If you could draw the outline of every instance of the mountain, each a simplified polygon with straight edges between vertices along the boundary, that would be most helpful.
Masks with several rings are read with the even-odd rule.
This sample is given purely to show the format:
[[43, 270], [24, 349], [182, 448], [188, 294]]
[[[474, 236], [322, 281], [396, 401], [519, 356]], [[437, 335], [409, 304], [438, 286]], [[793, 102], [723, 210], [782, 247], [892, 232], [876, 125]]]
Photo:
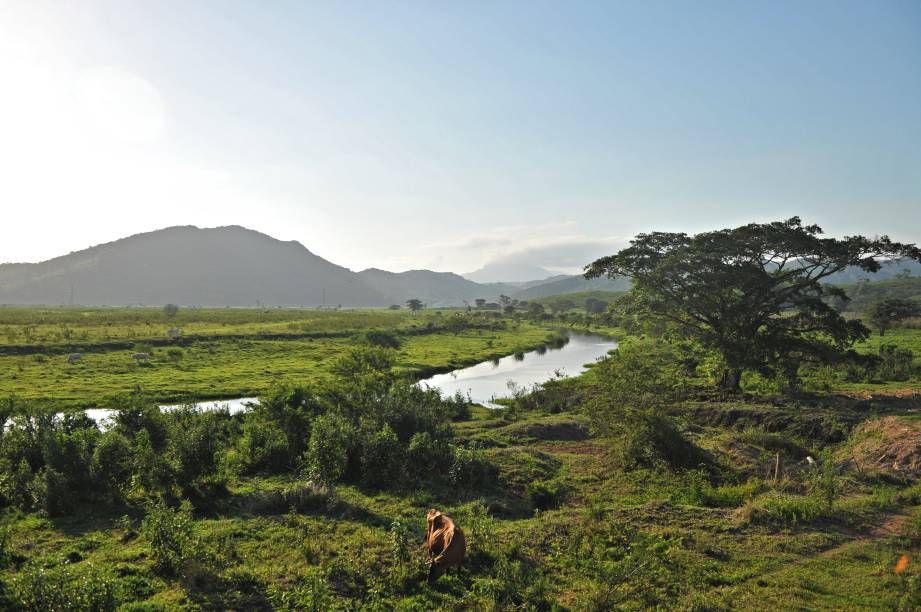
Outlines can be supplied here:
[[542, 267], [522, 262], [506, 261], [498, 261], [489, 263], [477, 270], [463, 275], [466, 279], [479, 283], [492, 283], [529, 281], [533, 279], [545, 279], [552, 276], [552, 273]]
[[615, 280], [600, 278], [587, 279], [580, 275], [573, 275], [549, 280], [513, 293], [511, 297], [521, 300], [530, 300], [554, 295], [590, 291], [625, 291], [630, 289], [630, 280], [626, 278], [619, 278]]
[[502, 293], [511, 294], [516, 288], [512, 285], [499, 283], [487, 285], [474, 282], [454, 273], [442, 272], [435, 272], [428, 270], [413, 270], [397, 273], [371, 268], [359, 272], [358, 276], [369, 285], [381, 293], [392, 297], [392, 303], [401, 304], [410, 298], [416, 298], [432, 307], [461, 305], [465, 302], [471, 303], [479, 297], [493, 301]]
[[297, 241], [280, 241], [261, 233], [238, 226], [211, 228], [180, 226], [135, 235], [39, 263], [0, 265], [0, 304], [48, 304], [117, 305], [139, 304], [158, 305], [170, 302], [185, 305], [210, 306], [318, 306], [322, 304], [352, 306], [387, 306], [391, 299], [366, 283], [355, 273], [315, 255]]
[[906, 276], [906, 269], [908, 272], [907, 276], [921, 276], [921, 263], [910, 259], [899, 259], [882, 262], [880, 272], [871, 274], [857, 267], [849, 267], [842, 271], [826, 278], [824, 282], [832, 284], [852, 284], [862, 280], [868, 280], [875, 281], [892, 279], [901, 276]]
[[177, 226], [123, 238], [39, 263], [0, 264], [0, 304], [160, 305], [171, 303], [187, 306], [344, 306], [348, 307], [402, 305], [407, 299], [418, 298], [431, 307], [460, 306], [480, 298], [495, 302], [501, 294], [522, 300], [551, 295], [594, 290], [618, 290], [629, 286], [628, 281], [587, 280], [580, 276], [557, 276], [524, 282], [478, 283], [453, 273], [413, 270], [397, 273], [371, 268], [358, 273], [324, 260], [296, 241], [281, 241], [261, 233], [238, 226], [207, 228]]

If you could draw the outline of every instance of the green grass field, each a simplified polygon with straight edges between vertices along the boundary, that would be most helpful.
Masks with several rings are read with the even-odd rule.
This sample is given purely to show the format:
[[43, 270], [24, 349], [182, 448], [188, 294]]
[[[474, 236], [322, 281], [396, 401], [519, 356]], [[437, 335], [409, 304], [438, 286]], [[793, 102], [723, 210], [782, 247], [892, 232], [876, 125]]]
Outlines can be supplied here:
[[[0, 397], [14, 397], [23, 401], [47, 400], [64, 406], [94, 406], [139, 387], [159, 401], [172, 402], [259, 395], [280, 382], [304, 382], [328, 377], [328, 366], [356, 343], [356, 335], [367, 329], [389, 329], [406, 336], [398, 356], [397, 371], [413, 377], [466, 365], [540, 345], [548, 330], [529, 323], [510, 323], [503, 329], [468, 329], [455, 333], [438, 327], [455, 312], [448, 310], [412, 314], [407, 311], [371, 310], [358, 311], [195, 309], [181, 310], [176, 319], [167, 319], [159, 309], [42, 309], [0, 308]], [[169, 340], [167, 331], [174, 327], [182, 330], [178, 341]], [[68, 354], [78, 352], [83, 356], [79, 362], [68, 363]], [[131, 357], [139, 351], [151, 356], [140, 363]]]

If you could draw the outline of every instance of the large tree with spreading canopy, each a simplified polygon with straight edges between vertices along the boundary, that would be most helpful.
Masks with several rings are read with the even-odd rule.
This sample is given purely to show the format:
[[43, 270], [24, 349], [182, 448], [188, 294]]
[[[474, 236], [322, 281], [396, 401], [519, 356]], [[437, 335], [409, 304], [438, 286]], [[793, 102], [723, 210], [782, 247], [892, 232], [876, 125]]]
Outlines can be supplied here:
[[828, 303], [830, 298], [848, 299], [843, 289], [822, 281], [852, 265], [870, 273], [880, 270], [880, 260], [905, 256], [921, 261], [921, 251], [913, 244], [896, 243], [885, 236], [872, 239], [861, 236], [826, 238], [818, 225], [804, 226], [798, 216], [787, 220], [708, 232], [692, 236], [682, 233], [655, 232], [637, 235], [626, 249], [597, 260], [585, 268], [585, 277], [630, 277], [633, 282], [629, 302], [636, 310], [671, 322], [720, 356], [722, 363], [720, 387], [727, 392], [739, 392], [742, 373], [751, 369], [768, 375], [782, 373], [794, 378], [801, 360], [829, 362], [842, 357], [854, 342], [867, 337], [869, 330], [858, 320], [847, 320]]

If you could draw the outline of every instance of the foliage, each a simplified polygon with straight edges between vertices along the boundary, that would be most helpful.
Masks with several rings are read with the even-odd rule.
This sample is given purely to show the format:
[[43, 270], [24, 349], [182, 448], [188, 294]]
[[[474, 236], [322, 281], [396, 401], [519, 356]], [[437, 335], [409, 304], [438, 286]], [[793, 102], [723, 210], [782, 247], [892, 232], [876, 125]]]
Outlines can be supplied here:
[[348, 464], [349, 453], [354, 443], [355, 430], [351, 423], [341, 416], [334, 414], [325, 414], [314, 420], [308, 446], [304, 456], [304, 464], [307, 476], [314, 482], [323, 486], [331, 486], [344, 475]]
[[404, 457], [403, 449], [398, 438], [389, 425], [385, 424], [382, 428], [376, 431], [366, 432], [361, 445], [361, 453], [360, 460], [362, 480], [368, 486], [380, 488], [393, 484], [402, 472]]
[[159, 499], [148, 504], [141, 527], [141, 531], [150, 545], [155, 568], [166, 575], [175, 576], [182, 574], [187, 562], [196, 554], [197, 548], [192, 526], [193, 520], [191, 503], [183, 501], [179, 507], [174, 509], [167, 505], [164, 500]]
[[35, 568], [13, 583], [18, 606], [24, 610], [38, 612], [105, 612], [114, 611], [117, 607], [117, 601], [112, 579], [100, 572], [92, 572], [82, 576], [64, 569], [50, 570]]
[[885, 236], [874, 240], [859, 236], [841, 239], [821, 238], [822, 230], [817, 225], [803, 226], [798, 216], [785, 221], [745, 226], [688, 236], [682, 233], [656, 232], [638, 235], [627, 248], [614, 255], [598, 259], [585, 269], [587, 278], [629, 276], [633, 281], [629, 302], [634, 309], [671, 322], [683, 332], [719, 354], [724, 364], [719, 386], [725, 391], [738, 392], [742, 372], [748, 370], [794, 377], [800, 360], [829, 361], [839, 357], [852, 343], [866, 337], [868, 331], [857, 321], [847, 321], [827, 302], [827, 298], [847, 298], [840, 288], [820, 283], [827, 277], [852, 265], [870, 273], [880, 269], [879, 257], [907, 256], [921, 261], [921, 250], [910, 244], [894, 243]]
[[884, 335], [888, 328], [894, 323], [908, 318], [921, 316], [921, 304], [915, 301], [897, 298], [882, 298], [866, 308], [864, 315], [869, 322], [876, 328], [880, 336]]

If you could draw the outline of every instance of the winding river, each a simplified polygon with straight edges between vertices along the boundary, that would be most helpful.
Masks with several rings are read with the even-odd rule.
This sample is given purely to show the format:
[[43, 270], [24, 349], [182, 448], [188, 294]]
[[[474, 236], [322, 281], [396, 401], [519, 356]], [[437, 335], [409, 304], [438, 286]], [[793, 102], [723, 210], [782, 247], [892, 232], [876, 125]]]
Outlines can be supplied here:
[[547, 381], [555, 376], [575, 376], [585, 371], [585, 364], [594, 362], [619, 345], [615, 342], [595, 334], [569, 333], [569, 342], [559, 348], [549, 348], [501, 358], [425, 379], [419, 383], [439, 389], [448, 397], [458, 392], [469, 397], [476, 403], [489, 407], [498, 407], [494, 399], [510, 396], [514, 387], [530, 387]]

